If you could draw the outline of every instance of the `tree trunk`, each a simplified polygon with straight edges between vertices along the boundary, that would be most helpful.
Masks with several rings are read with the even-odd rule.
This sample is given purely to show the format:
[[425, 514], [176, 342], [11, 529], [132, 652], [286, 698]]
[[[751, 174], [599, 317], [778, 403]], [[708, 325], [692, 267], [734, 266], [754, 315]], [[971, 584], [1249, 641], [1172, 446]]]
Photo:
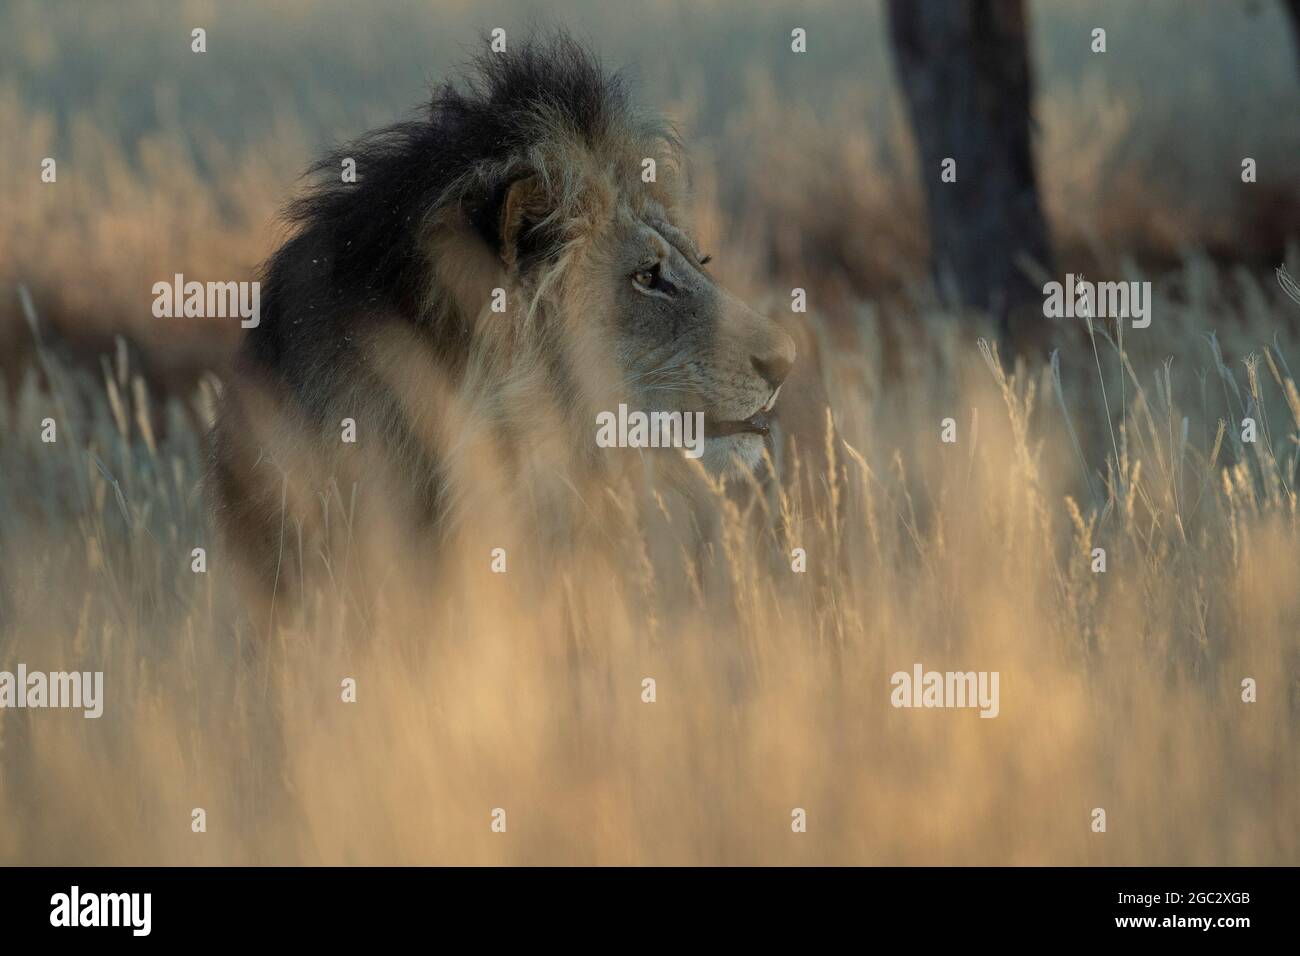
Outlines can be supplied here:
[[[1043, 327], [1041, 285], [1028, 277], [1018, 262], [1024, 256], [1050, 269], [1049, 239], [1039, 200], [1030, 140], [1032, 83], [1026, 33], [1026, 15], [1023, 0], [888, 0], [889, 29], [895, 62], [917, 142], [927, 202], [932, 267], [940, 295], [950, 306], [983, 309], [999, 319], [1005, 332], [1026, 320], [1036, 328]], [[956, 160], [956, 182], [943, 182], [941, 175], [945, 159]]]
[[1297, 68], [1300, 69], [1300, 0], [1283, 0], [1290, 22], [1293, 39], [1295, 43], [1295, 49], [1297, 61]]

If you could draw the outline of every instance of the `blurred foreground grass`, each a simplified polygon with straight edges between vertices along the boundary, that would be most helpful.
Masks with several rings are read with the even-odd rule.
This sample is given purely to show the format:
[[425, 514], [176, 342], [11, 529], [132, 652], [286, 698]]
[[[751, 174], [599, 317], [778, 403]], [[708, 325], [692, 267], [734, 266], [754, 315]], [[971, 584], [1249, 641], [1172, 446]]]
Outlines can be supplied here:
[[[200, 501], [197, 431], [211, 388], [201, 390], [191, 414], [173, 397], [160, 415], [124, 356], [106, 358], [100, 379], [69, 374], [48, 356], [49, 392], [27, 377], [1, 412], [0, 558], [8, 593], [0, 662], [106, 671], [107, 709], [99, 721], [62, 711], [0, 713], [0, 860], [11, 863], [808, 863], [1295, 864], [1300, 856], [1297, 726], [1300, 614], [1296, 496], [1300, 403], [1289, 367], [1295, 337], [1272, 336], [1290, 302], [1268, 287], [1223, 290], [1208, 267], [1189, 263], [1179, 279], [1202, 294], [1195, 307], [1157, 298], [1151, 330], [1128, 332], [1123, 355], [1098, 331], [1096, 369], [1066, 365], [1058, 393], [1048, 366], [1008, 370], [950, 317], [931, 313], [903, 384], [883, 390], [865, 310], [859, 350], [842, 352], [828, 369], [848, 473], [842, 517], [785, 506], [777, 537], [750, 538], [734, 513], [718, 557], [729, 586], [703, 592], [647, 559], [653, 533], [630, 515], [613, 551], [532, 565], [516, 556], [507, 575], [485, 574], [493, 537], [469, 535], [444, 577], [407, 587], [378, 554], [379, 599], [361, 615], [347, 603], [345, 583], [316, 599], [302, 625], [251, 646]], [[998, 670], [1002, 712], [892, 710], [889, 675], [918, 663], [936, 670]], [[1109, 436], [1099, 382], [1104, 380], [1116, 444], [1084, 439], [1091, 493], [1067, 429]], [[1209, 329], [1223, 322], [1230, 367], [1218, 365]], [[208, 574], [190, 572], [190, 547], [210, 547]], [[1261, 422], [1259, 443], [1238, 441], [1243, 415]], [[810, 574], [789, 572], [790, 548], [807, 550]], [[939, 442], [941, 417], [959, 421], [957, 444]], [[41, 444], [39, 422], [57, 418], [59, 442]], [[342, 678], [358, 679], [358, 703], [340, 703]], [[208, 833], [190, 833], [191, 808], [207, 810]], [[1089, 832], [1092, 808], [1107, 809], [1108, 832]], [[508, 810], [508, 834], [489, 831], [495, 807]], [[808, 811], [808, 833], [790, 832], [792, 808]], [[1090, 571], [1092, 547], [1106, 548], [1107, 572]], [[1258, 703], [1241, 702], [1244, 677], [1258, 681]], [[642, 678], [656, 678], [657, 702], [641, 702]]]

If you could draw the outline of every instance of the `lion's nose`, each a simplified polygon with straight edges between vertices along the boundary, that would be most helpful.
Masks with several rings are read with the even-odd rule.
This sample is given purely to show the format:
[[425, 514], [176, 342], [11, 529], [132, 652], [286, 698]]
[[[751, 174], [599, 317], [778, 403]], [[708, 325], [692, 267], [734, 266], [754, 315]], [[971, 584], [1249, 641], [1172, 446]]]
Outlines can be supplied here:
[[755, 356], [750, 359], [754, 368], [773, 390], [781, 385], [789, 373], [793, 365], [793, 359], [782, 354], [776, 354], [763, 358]]

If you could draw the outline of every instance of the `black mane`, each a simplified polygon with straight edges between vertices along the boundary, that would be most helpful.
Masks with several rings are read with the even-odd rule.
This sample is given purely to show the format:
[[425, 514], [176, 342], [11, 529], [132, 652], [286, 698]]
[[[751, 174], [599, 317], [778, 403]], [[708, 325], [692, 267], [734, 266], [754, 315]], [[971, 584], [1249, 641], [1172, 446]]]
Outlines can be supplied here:
[[[435, 93], [424, 117], [378, 129], [316, 163], [307, 174], [318, 177], [315, 185], [288, 208], [288, 219], [300, 228], [271, 258], [263, 271], [261, 324], [246, 334], [245, 359], [296, 382], [326, 362], [345, 359], [348, 326], [372, 314], [418, 319], [416, 304], [425, 286], [427, 265], [419, 251], [420, 229], [451, 185], [471, 177], [472, 188], [457, 197], [476, 232], [497, 253], [501, 209], [509, 184], [491, 171], [536, 143], [539, 113], [558, 116], [580, 140], [594, 141], [624, 114], [628, 98], [620, 75], [606, 75], [594, 55], [564, 33], [528, 41], [508, 52], [479, 54], [459, 85], [450, 81]], [[348, 157], [356, 162], [356, 183], [341, 182], [342, 161]], [[435, 340], [460, 330], [428, 330]]]

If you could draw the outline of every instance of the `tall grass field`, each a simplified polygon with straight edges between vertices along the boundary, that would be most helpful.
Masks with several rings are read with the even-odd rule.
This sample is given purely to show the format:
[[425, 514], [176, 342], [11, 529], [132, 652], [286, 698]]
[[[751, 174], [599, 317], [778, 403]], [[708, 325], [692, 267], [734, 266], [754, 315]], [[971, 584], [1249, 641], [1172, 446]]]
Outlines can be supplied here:
[[[484, 512], [428, 573], [374, 540], [320, 559], [328, 574], [268, 635], [246, 603], [203, 496], [204, 440], [240, 329], [237, 321], [153, 318], [155, 280], [248, 278], [288, 232], [276, 216], [321, 148], [414, 110], [493, 25], [522, 30], [551, 5], [491, 2], [381, 3], [367, 17], [348, 2], [48, 4], [17, 1], [0, 9], [0, 127], [0, 299], [0, 669], [104, 671], [104, 716], [69, 710], [0, 709], [0, 864], [731, 864], [1294, 865], [1300, 861], [1300, 309], [1274, 271], [1300, 277], [1300, 92], [1280, 4], [1033, 2], [1038, 167], [1060, 271], [1152, 283], [1151, 325], [1050, 318], [1055, 354], [1018, 358], [989, 322], [943, 309], [928, 282], [923, 191], [875, 3], [639, 3], [635, 31], [613, 5], [575, 0], [557, 14], [614, 66], [629, 63], [640, 99], [676, 118], [691, 150], [695, 222], [724, 284], [760, 309], [788, 309], [790, 287], [806, 287], [834, 424], [809, 452], [832, 461], [815, 494], [714, 495], [719, 532], [703, 552], [689, 547], [682, 513], [654, 487], [612, 490], [599, 548], [512, 553], [508, 574], [490, 573], [494, 534], [522, 516]], [[892, 706], [892, 674], [925, 670], [999, 673], [999, 713]], [[319, 503], [347, 540], [360, 487], [337, 487]], [[1090, 58], [1085, 39], [1094, 22], [1109, 26], [1109, 59]], [[805, 61], [781, 55], [800, 24], [815, 43]], [[208, 29], [209, 61], [188, 52], [193, 25]], [[1258, 160], [1260, 182], [1241, 182], [1242, 156]], [[58, 157], [57, 184], [38, 180], [45, 156]]]

